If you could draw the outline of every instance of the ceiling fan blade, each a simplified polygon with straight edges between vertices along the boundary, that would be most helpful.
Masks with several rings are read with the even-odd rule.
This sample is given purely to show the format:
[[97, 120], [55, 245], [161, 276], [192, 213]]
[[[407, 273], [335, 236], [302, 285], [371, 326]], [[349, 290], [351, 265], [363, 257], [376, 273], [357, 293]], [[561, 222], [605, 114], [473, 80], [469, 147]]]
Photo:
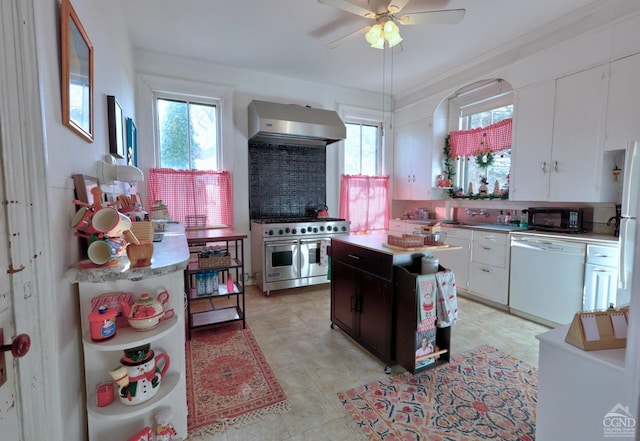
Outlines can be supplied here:
[[452, 10], [445, 10], [433, 11], [419, 12], [407, 14], [397, 18], [398, 22], [403, 25], [430, 24], [456, 24], [461, 21], [465, 14], [465, 9], [454, 9]]
[[356, 5], [346, 0], [318, 0], [319, 3], [327, 5], [354, 14], [361, 16], [365, 18], [375, 18], [376, 13]]
[[336, 40], [326, 44], [326, 48], [333, 49], [352, 39], [365, 34], [372, 26], [365, 26], [365, 27], [344, 36]]
[[391, 14], [395, 14], [400, 12], [406, 5], [411, 0], [392, 0], [388, 6], [388, 10]]

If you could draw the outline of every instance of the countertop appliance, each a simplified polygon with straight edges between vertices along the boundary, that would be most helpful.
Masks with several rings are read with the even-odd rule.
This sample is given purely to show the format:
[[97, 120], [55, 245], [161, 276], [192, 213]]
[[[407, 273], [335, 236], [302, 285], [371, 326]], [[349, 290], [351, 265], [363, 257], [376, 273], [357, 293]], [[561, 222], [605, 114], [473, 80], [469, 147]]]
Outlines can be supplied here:
[[528, 227], [535, 230], [569, 233], [582, 233], [592, 231], [593, 227], [593, 207], [576, 207], [572, 208], [554, 207], [530, 207], [528, 210]]
[[509, 295], [509, 307], [512, 313], [553, 327], [570, 323], [575, 313], [583, 309], [583, 292], [586, 245], [582, 243], [522, 235], [513, 232], [511, 236], [511, 257]]
[[350, 234], [350, 222], [343, 219], [333, 218], [317, 218], [293, 218], [255, 219], [251, 221], [251, 248], [252, 268], [255, 275], [255, 283], [269, 296], [271, 290], [282, 289], [328, 283], [328, 263], [326, 248], [330, 243], [332, 237]]
[[619, 223], [620, 237], [619, 235], [620, 251], [618, 278], [618, 288], [616, 302], [616, 306], [621, 306], [629, 303], [631, 299], [631, 289], [634, 261], [634, 253], [637, 227], [638, 201], [640, 194], [640, 141], [634, 141], [627, 146], [625, 157], [623, 191]]
[[248, 140], [309, 146], [324, 146], [341, 140], [346, 139], [346, 127], [337, 113], [333, 111], [292, 104], [284, 104], [253, 100], [248, 107]]

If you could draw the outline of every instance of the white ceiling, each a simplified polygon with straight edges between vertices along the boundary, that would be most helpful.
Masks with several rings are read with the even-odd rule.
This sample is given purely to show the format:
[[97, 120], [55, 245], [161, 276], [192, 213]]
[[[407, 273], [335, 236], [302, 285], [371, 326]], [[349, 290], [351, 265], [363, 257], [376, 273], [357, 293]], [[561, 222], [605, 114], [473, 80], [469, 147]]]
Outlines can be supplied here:
[[[120, 0], [134, 48], [208, 61], [216, 64], [358, 89], [380, 92], [383, 86], [383, 66], [390, 66], [390, 52], [370, 48], [362, 35], [334, 49], [325, 48], [327, 44], [372, 22], [366, 19], [311, 0]], [[399, 94], [469, 62], [531, 40], [534, 36], [546, 33], [586, 17], [593, 8], [610, 2], [588, 0], [411, 0], [402, 12], [464, 8], [467, 14], [457, 25], [417, 25], [399, 27], [403, 38], [401, 51], [393, 51], [393, 95]], [[355, 4], [366, 6], [366, 0], [350, 0]], [[388, 72], [384, 83], [388, 89], [390, 76]]]

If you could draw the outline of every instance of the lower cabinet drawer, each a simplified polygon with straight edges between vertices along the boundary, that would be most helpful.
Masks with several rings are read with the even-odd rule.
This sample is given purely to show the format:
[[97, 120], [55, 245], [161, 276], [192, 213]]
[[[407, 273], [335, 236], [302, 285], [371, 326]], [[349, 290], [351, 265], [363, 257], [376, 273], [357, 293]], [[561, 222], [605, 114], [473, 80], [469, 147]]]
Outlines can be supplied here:
[[393, 256], [364, 248], [343, 243], [339, 241], [332, 241], [331, 258], [353, 267], [370, 273], [387, 280], [392, 280], [393, 276]]
[[476, 242], [474, 238], [472, 249], [472, 261], [479, 263], [498, 267], [502, 268], [506, 268], [507, 264], [507, 249], [506, 245], [492, 243], [490, 242]]
[[508, 305], [508, 286], [509, 274], [507, 269], [489, 265], [485, 265], [473, 262], [470, 267], [469, 283], [471, 292], [503, 305]]

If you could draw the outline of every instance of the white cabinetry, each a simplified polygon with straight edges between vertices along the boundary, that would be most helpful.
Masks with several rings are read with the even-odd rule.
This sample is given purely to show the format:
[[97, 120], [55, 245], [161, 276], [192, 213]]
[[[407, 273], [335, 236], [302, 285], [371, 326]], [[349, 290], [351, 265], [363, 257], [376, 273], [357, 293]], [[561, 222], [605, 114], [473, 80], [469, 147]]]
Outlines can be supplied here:
[[[115, 267], [92, 269], [73, 268], [68, 277], [79, 285], [79, 301], [83, 339], [88, 439], [94, 441], [126, 440], [146, 426], [155, 427], [155, 413], [161, 409], [170, 409], [173, 416], [171, 423], [177, 433], [177, 439], [187, 439], [186, 369], [185, 363], [184, 281], [183, 272], [190, 258], [184, 234], [165, 235], [163, 241], [154, 245], [153, 264], [148, 267], [130, 269], [127, 257], [119, 258]], [[138, 332], [128, 327], [117, 328], [115, 336], [110, 339], [96, 342], [91, 339], [88, 317], [93, 309], [91, 300], [104, 294], [132, 293], [134, 299], [145, 293], [155, 296], [166, 289], [170, 296], [164, 310], [173, 309], [175, 316], [162, 322], [158, 327], [150, 331]], [[97, 407], [96, 386], [104, 380], [110, 380], [109, 371], [119, 366], [125, 349], [135, 348], [149, 343], [157, 358], [161, 352], [169, 356], [169, 366], [154, 397], [138, 405], [125, 405], [119, 401], [116, 386], [114, 403], [103, 407]]]
[[612, 187], [603, 180], [603, 156], [605, 107], [607, 88], [606, 74], [609, 65], [603, 65], [561, 78], [554, 82], [545, 82], [519, 91], [516, 110], [517, 114], [513, 158], [511, 200], [591, 202], [612, 201]]
[[616, 304], [618, 256], [618, 248], [596, 245], [587, 245], [587, 262], [585, 266], [585, 280], [583, 310], [589, 310], [606, 309], [610, 303]]
[[512, 151], [512, 161], [510, 179], [510, 199], [522, 201], [546, 201], [549, 196], [549, 180], [553, 127], [555, 87], [555, 81], [549, 81], [521, 89], [518, 93], [515, 105], [514, 118], [514, 141]]
[[469, 270], [471, 251], [471, 243], [473, 231], [469, 229], [442, 227], [442, 232], [447, 235], [443, 241], [448, 245], [462, 247], [459, 249], [440, 252], [436, 251], [432, 253], [439, 259], [439, 264], [448, 269], [452, 270], [455, 276], [457, 288], [461, 289], [468, 290], [469, 286]]
[[610, 68], [609, 86], [604, 146], [604, 150], [624, 150], [628, 142], [640, 139], [640, 125], [638, 117], [640, 113], [640, 87], [638, 87], [638, 78], [640, 78], [640, 53], [632, 56], [612, 62]]
[[472, 293], [502, 305], [508, 305], [509, 273], [509, 235], [505, 233], [498, 233], [475, 230], [473, 234], [469, 280], [469, 289]]
[[409, 124], [398, 127], [395, 134], [394, 165], [393, 181], [394, 185], [394, 199], [403, 200], [430, 200], [432, 186], [431, 179], [432, 172], [431, 153], [428, 141], [432, 139], [431, 127], [427, 120], [420, 120]]
[[[603, 159], [603, 127], [605, 107], [606, 85], [605, 76], [609, 66], [604, 65], [587, 70], [557, 80], [556, 89], [550, 189], [549, 201], [596, 202], [602, 201], [601, 182], [601, 170]], [[611, 201], [607, 197], [604, 201]]]

